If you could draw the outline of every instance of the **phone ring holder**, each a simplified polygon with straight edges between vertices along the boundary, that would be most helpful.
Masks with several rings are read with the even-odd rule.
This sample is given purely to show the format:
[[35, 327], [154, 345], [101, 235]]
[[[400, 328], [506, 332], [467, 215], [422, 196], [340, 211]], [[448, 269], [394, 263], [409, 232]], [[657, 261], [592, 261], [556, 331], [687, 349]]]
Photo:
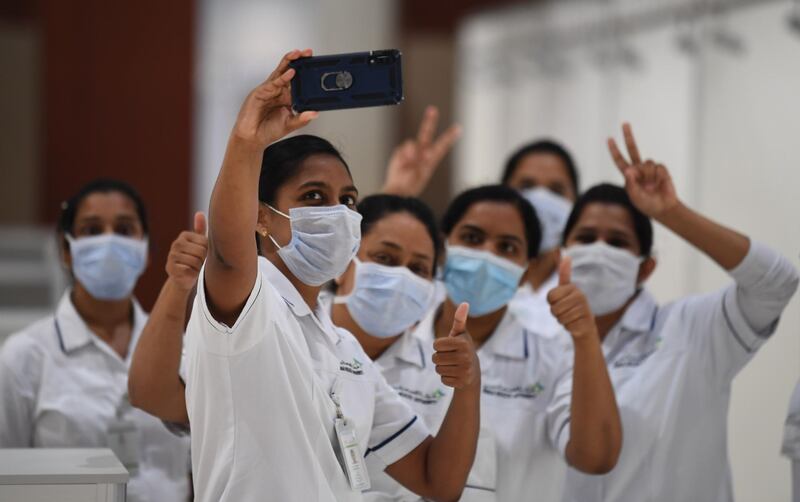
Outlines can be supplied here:
[[321, 86], [324, 91], [339, 91], [348, 89], [352, 86], [353, 78], [350, 72], [346, 71], [338, 71], [336, 72], [330, 72], [324, 73], [321, 77]]

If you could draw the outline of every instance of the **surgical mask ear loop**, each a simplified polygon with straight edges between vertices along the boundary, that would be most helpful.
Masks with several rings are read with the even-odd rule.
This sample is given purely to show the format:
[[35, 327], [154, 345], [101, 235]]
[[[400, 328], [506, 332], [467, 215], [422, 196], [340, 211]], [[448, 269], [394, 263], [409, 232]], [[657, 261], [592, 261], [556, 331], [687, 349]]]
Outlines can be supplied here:
[[[278, 210], [269, 204], [265, 204], [269, 209], [278, 214], [286, 218], [291, 222], [291, 217], [284, 213]], [[280, 246], [275, 240], [268, 230], [266, 237], [268, 237], [274, 246], [279, 250], [283, 248], [283, 246]]]

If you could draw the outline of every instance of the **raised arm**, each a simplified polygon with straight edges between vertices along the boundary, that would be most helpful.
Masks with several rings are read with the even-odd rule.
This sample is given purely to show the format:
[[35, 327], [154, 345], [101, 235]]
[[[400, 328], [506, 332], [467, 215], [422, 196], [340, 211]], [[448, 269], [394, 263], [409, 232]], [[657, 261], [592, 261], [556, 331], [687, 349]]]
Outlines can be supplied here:
[[738, 286], [737, 299], [743, 314], [752, 328], [758, 331], [765, 329], [775, 321], [797, 288], [798, 277], [795, 269], [785, 258], [762, 246], [754, 250], [750, 238], [709, 219], [683, 204], [678, 197], [669, 173], [665, 166], [648, 159], [643, 161], [629, 124], [623, 124], [623, 132], [630, 161], [624, 157], [612, 138], [607, 141], [612, 158], [625, 179], [625, 188], [633, 203], [639, 210], [661, 223], [707, 255], [732, 275]]
[[574, 360], [570, 409], [570, 421], [569, 438], [565, 451], [566, 459], [571, 466], [585, 473], [596, 474], [607, 473], [616, 465], [622, 445], [622, 427], [614, 392], [607, 369], [601, 346], [601, 340], [588, 302], [582, 292], [571, 282], [571, 259], [565, 256], [559, 265], [559, 284], [548, 293], [548, 301], [551, 306], [551, 312], [572, 336], [574, 348]]
[[317, 112], [304, 112], [298, 115], [291, 110], [290, 82], [295, 73], [288, 64], [299, 57], [311, 56], [311, 49], [301, 51], [295, 50], [286, 55], [272, 74], [248, 95], [241, 108], [229, 140], [222, 166], [212, 193], [209, 209], [209, 256], [205, 269], [205, 288], [210, 310], [217, 320], [230, 326], [235, 322], [256, 280], [257, 268], [257, 252], [253, 241], [258, 215], [258, 185], [264, 149], [271, 143], [304, 126], [317, 116]]
[[428, 106], [425, 111], [416, 138], [407, 140], [395, 148], [387, 168], [386, 179], [381, 192], [389, 194], [405, 196], [418, 196], [424, 191], [437, 168], [461, 134], [461, 127], [457, 124], [453, 124], [441, 134], [438, 138], [434, 139], [439, 117], [439, 110], [433, 106]]
[[168, 276], [139, 339], [132, 359], [128, 377], [128, 391], [131, 404], [165, 421], [183, 424], [188, 424], [184, 385], [179, 376], [183, 335], [188, 316], [188, 307], [194, 296], [193, 291], [207, 253], [206, 221], [203, 212], [197, 212], [194, 218], [193, 231], [183, 231], [172, 244], [166, 266]]
[[428, 499], [441, 501], [458, 500], [465, 486], [475, 455], [480, 426], [480, 391], [481, 387], [480, 366], [473, 342], [466, 330], [466, 321], [468, 314], [468, 304], [461, 304], [455, 313], [453, 327], [448, 337], [437, 339], [434, 344], [436, 351], [432, 359], [444, 384], [455, 388], [447, 413], [436, 437], [429, 438], [405, 457], [387, 468], [386, 472], [410, 490]]

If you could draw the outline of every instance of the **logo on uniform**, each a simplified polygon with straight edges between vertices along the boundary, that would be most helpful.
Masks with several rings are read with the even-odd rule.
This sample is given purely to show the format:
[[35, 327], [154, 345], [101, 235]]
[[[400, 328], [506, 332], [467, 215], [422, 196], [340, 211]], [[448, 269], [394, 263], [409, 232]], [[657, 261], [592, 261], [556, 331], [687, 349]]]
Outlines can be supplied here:
[[355, 358], [353, 358], [351, 362], [345, 361], [344, 360], [340, 361], [340, 371], [344, 371], [356, 375], [363, 375], [363, 365], [360, 361]]
[[446, 394], [443, 390], [438, 388], [431, 392], [424, 392], [419, 390], [415, 390], [402, 386], [395, 386], [394, 388], [400, 396], [404, 398], [420, 404], [430, 405], [437, 404]]
[[500, 385], [484, 385], [483, 392], [485, 394], [503, 398], [518, 399], [534, 399], [540, 395], [545, 389], [544, 385], [540, 382], [535, 382], [537, 383], [524, 386], [520, 386], [508, 387]]

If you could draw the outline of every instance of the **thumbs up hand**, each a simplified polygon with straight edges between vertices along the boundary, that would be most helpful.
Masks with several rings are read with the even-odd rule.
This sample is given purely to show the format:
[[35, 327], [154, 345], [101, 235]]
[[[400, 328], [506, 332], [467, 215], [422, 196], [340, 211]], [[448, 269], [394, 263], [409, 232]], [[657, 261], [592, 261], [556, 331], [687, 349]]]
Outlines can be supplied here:
[[204, 213], [198, 211], [194, 216], [193, 231], [183, 231], [172, 243], [168, 257], [166, 267], [167, 274], [172, 281], [183, 290], [189, 291], [195, 286], [199, 273], [207, 255], [208, 247], [208, 240], [206, 234], [207, 223]]
[[575, 339], [598, 335], [594, 317], [585, 296], [578, 287], [571, 283], [571, 257], [562, 257], [558, 270], [559, 276], [559, 284], [548, 293], [547, 300], [551, 307], [551, 312], [561, 325], [565, 327]]
[[452, 329], [447, 337], [436, 339], [433, 345], [435, 352], [432, 358], [436, 371], [441, 377], [442, 383], [456, 389], [476, 388], [480, 390], [480, 366], [475, 347], [471, 337], [466, 330], [466, 322], [469, 310], [469, 304], [461, 303], [455, 313]]

